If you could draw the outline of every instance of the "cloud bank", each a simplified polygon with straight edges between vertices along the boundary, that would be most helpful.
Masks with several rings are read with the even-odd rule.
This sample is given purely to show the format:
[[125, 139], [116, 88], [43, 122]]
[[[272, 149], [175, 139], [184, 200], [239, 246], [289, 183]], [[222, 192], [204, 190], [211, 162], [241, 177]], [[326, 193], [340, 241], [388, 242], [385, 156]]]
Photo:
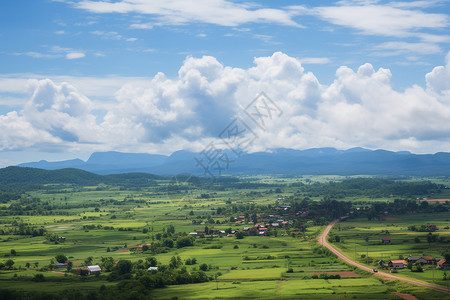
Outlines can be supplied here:
[[[328, 146], [342, 148], [358, 146], [418, 152], [448, 151], [450, 144], [450, 125], [446, 120], [450, 119], [450, 52], [447, 56], [445, 65], [436, 67], [425, 76], [426, 88], [414, 85], [402, 91], [394, 90], [390, 82], [392, 75], [390, 70], [381, 68], [377, 70], [367, 63], [354, 70], [344, 66], [337, 68], [333, 84], [323, 86], [313, 73], [306, 71], [299, 60], [277, 51], [272, 56], [255, 58], [253, 66], [247, 69], [225, 66], [214, 57], [186, 58], [176, 77], [170, 79], [161, 72], [146, 80], [131, 81], [118, 87], [112, 100], [106, 102], [96, 101], [99, 89], [83, 95], [75, 86], [78, 82], [75, 77], [71, 83], [60, 83], [50, 79], [29, 80], [27, 89], [33, 92], [21, 110], [11, 111], [0, 116], [0, 150], [13, 150], [93, 151], [114, 150], [137, 152], [167, 153], [181, 149], [202, 150], [209, 141], [217, 139], [220, 132], [237, 116], [243, 116], [242, 111], [259, 92], [263, 91], [283, 110], [283, 116], [269, 121], [264, 131], [253, 127], [259, 136], [250, 150], [255, 151], [281, 147], [300, 149]], [[0, 78], [0, 92], [5, 92], [7, 84], [1, 84], [5, 79]], [[20, 93], [20, 87], [16, 84], [13, 92]], [[98, 79], [104, 86], [106, 78]], [[96, 85], [95, 78], [90, 84]]]

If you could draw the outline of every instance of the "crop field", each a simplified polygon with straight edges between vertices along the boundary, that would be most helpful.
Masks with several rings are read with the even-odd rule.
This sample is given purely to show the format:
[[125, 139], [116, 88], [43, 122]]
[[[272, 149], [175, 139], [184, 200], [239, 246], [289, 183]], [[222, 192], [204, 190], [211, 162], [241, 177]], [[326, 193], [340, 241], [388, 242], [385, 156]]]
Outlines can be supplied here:
[[[447, 212], [419, 212], [413, 215], [383, 215], [383, 221], [368, 221], [364, 214], [372, 204], [395, 203], [393, 196], [382, 192], [360, 193], [353, 187], [351, 193], [340, 187], [339, 183], [349, 179], [342, 176], [305, 176], [293, 178], [261, 176], [246, 176], [229, 183], [217, 183], [172, 191], [169, 180], [159, 179], [142, 186], [112, 185], [48, 185], [23, 193], [20, 198], [2, 203], [0, 246], [0, 290], [4, 298], [37, 297], [51, 297], [73, 299], [90, 295], [136, 299], [231, 299], [239, 298], [278, 299], [306, 298], [311, 299], [401, 299], [394, 292], [411, 293], [422, 299], [433, 299], [437, 295], [442, 298], [445, 294], [398, 281], [386, 281], [343, 263], [327, 250], [319, 247], [316, 240], [327, 224], [339, 214], [359, 214], [336, 226], [330, 234], [341, 238], [333, 244], [355, 260], [375, 266], [378, 260], [396, 259], [400, 256], [442, 256], [450, 240]], [[404, 270], [397, 275], [446, 286], [441, 270], [434, 270], [434, 282], [430, 269], [420, 274]], [[434, 243], [427, 243], [427, 233], [408, 231], [408, 226], [429, 224], [431, 220], [440, 229], [434, 232], [440, 236]], [[101, 274], [84, 276], [81, 272], [89, 265], [99, 265], [102, 269]], [[387, 229], [392, 240], [392, 245], [381, 245], [380, 241]], [[120, 269], [121, 262], [130, 262], [130, 267], [124, 274]], [[70, 266], [56, 267], [61, 255]], [[154, 274], [146, 270], [152, 263], [159, 268]], [[369, 177], [361, 176], [356, 178], [358, 184], [364, 184]], [[327, 199], [331, 193], [340, 194], [336, 199]], [[167, 280], [162, 285], [151, 280]], [[448, 204], [430, 204], [430, 208]], [[165, 274], [165, 279], [158, 279], [158, 274]], [[422, 194], [407, 196], [413, 199]], [[369, 257], [361, 258], [368, 251]], [[413, 242], [418, 237], [421, 243]], [[410, 182], [421, 182], [412, 178]], [[18, 294], [7, 294], [11, 290]]]
[[[341, 241], [333, 243], [333, 246], [341, 250], [350, 258], [374, 268], [381, 268], [379, 263], [382, 259], [386, 263], [390, 260], [406, 259], [409, 257], [434, 257], [433, 263], [423, 265], [423, 272], [413, 272], [407, 268], [398, 271], [397, 276], [413, 279], [446, 287], [449, 281], [444, 279], [447, 275], [447, 271], [437, 268], [436, 262], [443, 258], [442, 252], [449, 250], [450, 232], [448, 228], [450, 224], [450, 215], [446, 212], [444, 213], [406, 215], [391, 215], [382, 217], [382, 221], [376, 220], [369, 221], [365, 218], [347, 219], [332, 230], [331, 235], [339, 235]], [[431, 232], [420, 232], [410, 230], [412, 226], [430, 225], [431, 224], [437, 225], [438, 230]], [[391, 240], [390, 244], [382, 244], [382, 238], [389, 237]], [[433, 242], [430, 238], [430, 236], [437, 236]]]

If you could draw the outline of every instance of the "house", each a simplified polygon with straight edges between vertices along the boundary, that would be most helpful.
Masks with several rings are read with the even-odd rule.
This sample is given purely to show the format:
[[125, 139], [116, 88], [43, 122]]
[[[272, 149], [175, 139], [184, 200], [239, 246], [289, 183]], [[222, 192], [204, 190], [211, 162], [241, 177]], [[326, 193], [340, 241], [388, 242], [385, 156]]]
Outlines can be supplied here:
[[427, 225], [427, 230], [431, 232], [433, 232], [437, 230], [437, 226], [434, 224], [429, 224], [431, 225]]
[[69, 263], [55, 263], [55, 267], [58, 269], [62, 269], [67, 268], [68, 264]]
[[421, 258], [419, 257], [408, 257], [407, 260], [409, 262], [415, 263]]
[[408, 263], [404, 260], [390, 260], [388, 264], [389, 268], [398, 269], [402, 269], [406, 267]]
[[391, 238], [389, 237], [386, 237], [382, 238], [382, 244], [391, 244]]
[[416, 262], [416, 263], [425, 264], [432, 264], [433, 262], [433, 258], [431, 257], [423, 257], [419, 258]]
[[149, 266], [148, 271], [157, 271], [158, 269], [158, 267], [150, 267]]
[[450, 270], [450, 262], [444, 259], [441, 259], [437, 264], [437, 268], [443, 270]]
[[99, 265], [91, 265], [93, 266], [89, 266], [87, 267], [88, 271], [89, 276], [90, 275], [99, 274], [101, 271], [101, 269]]

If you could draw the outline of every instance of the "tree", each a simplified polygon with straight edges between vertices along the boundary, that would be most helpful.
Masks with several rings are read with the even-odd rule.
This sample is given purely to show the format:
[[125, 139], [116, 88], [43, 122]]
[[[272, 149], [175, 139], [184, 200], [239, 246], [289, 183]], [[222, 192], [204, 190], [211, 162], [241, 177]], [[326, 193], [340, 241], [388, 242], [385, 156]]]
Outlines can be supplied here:
[[445, 260], [448, 261], [450, 261], [450, 252], [445, 252], [447, 253], [443, 253], [445, 254], [443, 255]]
[[5, 267], [8, 269], [11, 269], [12, 267], [15, 263], [12, 259], [8, 259], [5, 263]]
[[167, 229], [167, 233], [172, 234], [176, 233], [175, 232], [175, 227], [173, 225], [169, 225]]
[[71, 261], [69, 261], [67, 267], [67, 271], [70, 271], [73, 267], [73, 262]]
[[199, 267], [200, 270], [203, 271], [207, 271], [208, 269], [208, 265], [204, 263], [202, 263]]
[[89, 256], [91, 257], [87, 257], [84, 262], [85, 262], [85, 265], [88, 266], [92, 264], [93, 258], [94, 257]]
[[176, 247], [179, 248], [181, 248], [189, 246], [193, 246], [193, 238], [188, 236], [184, 236], [186, 237], [182, 237], [178, 239], [177, 239], [176, 243]]
[[131, 273], [132, 268], [132, 264], [131, 261], [127, 260], [121, 260], [117, 263], [116, 268], [119, 273], [119, 275], [122, 275]]
[[30, 268], [31, 265], [28, 261], [25, 265], [25, 266], [27, 269]]
[[157, 259], [154, 257], [149, 257], [145, 259], [150, 263], [148, 264], [152, 267], [158, 266], [157, 265]]
[[17, 254], [16, 250], [12, 249], [11, 250], [10, 252], [11, 256], [16, 256]]
[[68, 259], [65, 255], [61, 254], [59, 254], [55, 256], [56, 261], [59, 263], [66, 263]]
[[235, 235], [236, 239], [243, 239], [244, 237], [244, 236], [241, 232], [237, 231]]
[[167, 238], [165, 239], [164, 239], [163, 243], [165, 247], [172, 248], [174, 247], [174, 243], [172, 239], [171, 238]]
[[105, 272], [109, 272], [112, 271], [115, 266], [114, 259], [111, 257], [102, 257], [101, 260], [101, 267]]
[[177, 257], [173, 256], [170, 261], [169, 266], [169, 268], [174, 269], [175, 269], [182, 265], [182, 262], [180, 257], [179, 256]]

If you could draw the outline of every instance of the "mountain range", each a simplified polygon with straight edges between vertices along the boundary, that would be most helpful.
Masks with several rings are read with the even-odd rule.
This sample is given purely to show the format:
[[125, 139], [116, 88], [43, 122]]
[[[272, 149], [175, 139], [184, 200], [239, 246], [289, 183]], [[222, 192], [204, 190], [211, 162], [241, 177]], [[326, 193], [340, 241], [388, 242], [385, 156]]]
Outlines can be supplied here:
[[[247, 174], [274, 174], [299, 175], [303, 174], [320, 175], [334, 174], [339, 175], [356, 175], [360, 174], [375, 175], [405, 175], [428, 176], [445, 176], [450, 175], [450, 153], [442, 152], [431, 154], [415, 154], [405, 151], [395, 152], [384, 150], [372, 150], [361, 148], [353, 148], [346, 150], [338, 150], [334, 148], [316, 148], [304, 150], [297, 150], [281, 148], [266, 152], [244, 153], [239, 157], [231, 151], [224, 151], [224, 156], [220, 156], [215, 165], [210, 163], [210, 169], [213, 175], [218, 175], [217, 167], [220, 165], [222, 174], [232, 175]], [[24, 163], [18, 166], [54, 170], [68, 168], [75, 168], [98, 174], [116, 174], [134, 172], [141, 172], [162, 175], [174, 175], [182, 173], [189, 173], [197, 175], [205, 174], [204, 170], [197, 161], [201, 161], [206, 167], [208, 159], [202, 152], [198, 153], [181, 150], [168, 155], [161, 155], [140, 153], [102, 152], [94, 152], [87, 161], [77, 159], [54, 162], [44, 161]]]

